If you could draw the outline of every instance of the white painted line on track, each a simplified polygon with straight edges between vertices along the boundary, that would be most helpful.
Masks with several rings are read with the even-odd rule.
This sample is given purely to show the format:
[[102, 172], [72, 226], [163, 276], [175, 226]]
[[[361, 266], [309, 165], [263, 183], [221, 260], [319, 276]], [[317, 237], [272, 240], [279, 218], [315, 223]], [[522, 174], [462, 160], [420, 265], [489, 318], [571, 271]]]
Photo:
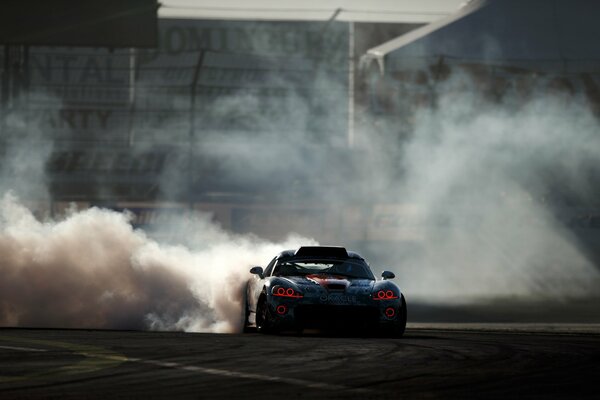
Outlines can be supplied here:
[[316, 389], [335, 390], [342, 390], [360, 392], [366, 392], [369, 390], [358, 388], [353, 388], [348, 386], [298, 379], [251, 373], [240, 372], [228, 370], [202, 367], [191, 365], [185, 365], [172, 362], [166, 362], [155, 360], [149, 360], [127, 357], [128, 361], [178, 369], [188, 371], [220, 376], [272, 382], [284, 383], [288, 384]]
[[49, 350], [43, 349], [29, 348], [25, 347], [9, 346], [0, 346], [0, 349], [16, 350], [20, 351], [37, 352], [45, 352]]
[[[79, 353], [89, 358], [104, 359], [113, 361], [117, 360], [121, 362], [126, 361], [152, 365], [192, 372], [208, 374], [218, 376], [254, 380], [287, 384], [314, 389], [331, 390], [339, 390], [364, 393], [370, 391], [362, 388], [353, 388], [348, 386], [300, 379], [234, 371], [222, 369], [212, 368], [181, 364], [174, 362], [163, 361], [121, 356], [107, 355], [100, 353], [83, 353]], [[49, 350], [35, 348], [11, 346], [0, 346], [0, 349], [15, 350], [33, 352], [45, 352]]]

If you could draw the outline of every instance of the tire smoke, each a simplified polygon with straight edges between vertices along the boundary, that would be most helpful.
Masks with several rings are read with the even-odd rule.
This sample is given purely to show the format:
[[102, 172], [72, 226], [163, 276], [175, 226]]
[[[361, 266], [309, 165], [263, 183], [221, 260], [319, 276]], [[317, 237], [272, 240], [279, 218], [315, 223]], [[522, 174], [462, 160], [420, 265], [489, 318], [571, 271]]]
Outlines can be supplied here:
[[38, 221], [13, 195], [6, 195], [0, 205], [0, 326], [136, 329], [235, 332], [241, 329], [242, 291], [251, 264], [264, 265], [276, 252], [314, 241], [293, 236], [281, 243], [270, 243], [251, 236], [235, 236], [225, 232], [210, 222], [206, 216], [198, 215], [188, 218], [189, 242], [198, 244], [197, 248], [180, 245], [162, 245], [141, 231], [132, 229], [129, 215], [104, 209], [92, 208], [82, 211], [72, 210], [61, 220]]
[[573, 299], [595, 297], [600, 278], [600, 273], [594, 261], [594, 245], [600, 238], [594, 229], [573, 227], [571, 221], [578, 216], [579, 208], [589, 211], [597, 207], [600, 157], [599, 119], [577, 98], [540, 96], [515, 108], [508, 103], [487, 103], [475, 95], [446, 95], [441, 98], [437, 107], [418, 114], [414, 130], [401, 155], [405, 176], [400, 182], [399, 198], [414, 206], [416, 210], [399, 232], [417, 227], [419, 244], [401, 255], [399, 276], [406, 277], [406, 285], [414, 298], [430, 302], [474, 303], [504, 299], [547, 300], [565, 302]]

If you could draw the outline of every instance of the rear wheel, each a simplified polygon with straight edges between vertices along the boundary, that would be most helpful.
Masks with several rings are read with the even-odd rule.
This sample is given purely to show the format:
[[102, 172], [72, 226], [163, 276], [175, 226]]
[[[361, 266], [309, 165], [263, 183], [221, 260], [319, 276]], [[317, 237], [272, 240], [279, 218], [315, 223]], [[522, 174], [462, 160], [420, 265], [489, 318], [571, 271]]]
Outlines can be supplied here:
[[251, 330], [249, 326], [249, 311], [247, 298], [246, 296], [243, 303], [242, 314], [243, 322], [242, 331], [243, 333], [247, 333], [251, 331]]
[[273, 333], [274, 330], [273, 327], [272, 317], [268, 306], [266, 297], [263, 293], [260, 297], [257, 304], [256, 317], [256, 323], [257, 331], [264, 334]]

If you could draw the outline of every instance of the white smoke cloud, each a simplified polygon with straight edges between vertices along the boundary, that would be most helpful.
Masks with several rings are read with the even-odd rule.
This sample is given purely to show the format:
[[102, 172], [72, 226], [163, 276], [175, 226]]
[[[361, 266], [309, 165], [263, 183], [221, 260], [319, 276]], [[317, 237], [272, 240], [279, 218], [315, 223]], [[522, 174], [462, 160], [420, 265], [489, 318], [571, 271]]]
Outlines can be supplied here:
[[[47, 137], [45, 130], [32, 120], [31, 116], [26, 113], [11, 111], [3, 114], [4, 121], [2, 132], [3, 145], [0, 151], [0, 193], [10, 190], [27, 199], [34, 199], [40, 201], [47, 201], [50, 197], [46, 183], [46, 163], [53, 150], [54, 144], [52, 138]], [[53, 101], [58, 105], [61, 101], [51, 96], [47, 96], [36, 93], [37, 98], [42, 98], [47, 101]]]
[[415, 128], [401, 155], [406, 175], [401, 188], [403, 201], [417, 205], [421, 239], [420, 250], [407, 253], [399, 262], [407, 268], [400, 268], [406, 287], [416, 299], [425, 301], [462, 302], [479, 302], [496, 298], [542, 299], [558, 301], [595, 296], [600, 279], [600, 274], [592, 259], [580, 248], [577, 238], [561, 219], [561, 213], [569, 213], [569, 206], [553, 200], [553, 196], [568, 193], [589, 209], [597, 202], [597, 175], [590, 175], [590, 170], [600, 165], [599, 121], [580, 100], [541, 96], [516, 108], [503, 104], [487, 104], [476, 96], [462, 91], [462, 95], [443, 95], [436, 109], [424, 112], [417, 117]]
[[241, 330], [242, 291], [251, 265], [264, 265], [279, 251], [314, 241], [293, 236], [279, 243], [270, 243], [251, 236], [242, 237], [226, 233], [202, 216], [195, 216], [187, 225], [188, 233], [196, 232], [188, 240], [191, 247], [180, 245], [163, 245], [151, 239], [143, 232], [132, 228], [127, 214], [95, 208], [80, 211], [72, 210], [64, 219], [40, 221], [12, 195], [6, 195], [0, 205], [0, 307], [0, 326], [17, 326], [138, 329], [232, 332]]

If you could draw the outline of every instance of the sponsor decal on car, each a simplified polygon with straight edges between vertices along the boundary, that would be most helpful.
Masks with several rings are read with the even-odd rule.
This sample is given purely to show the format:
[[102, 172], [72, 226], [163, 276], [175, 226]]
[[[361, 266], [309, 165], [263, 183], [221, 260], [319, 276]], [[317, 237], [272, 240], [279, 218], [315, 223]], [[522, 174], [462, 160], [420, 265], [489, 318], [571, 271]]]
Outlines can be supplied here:
[[321, 300], [325, 299], [324, 303], [325, 302], [329, 304], [336, 305], [341, 305], [356, 304], [357, 300], [356, 296], [352, 295], [340, 294], [329, 294], [331, 295], [321, 297]]

